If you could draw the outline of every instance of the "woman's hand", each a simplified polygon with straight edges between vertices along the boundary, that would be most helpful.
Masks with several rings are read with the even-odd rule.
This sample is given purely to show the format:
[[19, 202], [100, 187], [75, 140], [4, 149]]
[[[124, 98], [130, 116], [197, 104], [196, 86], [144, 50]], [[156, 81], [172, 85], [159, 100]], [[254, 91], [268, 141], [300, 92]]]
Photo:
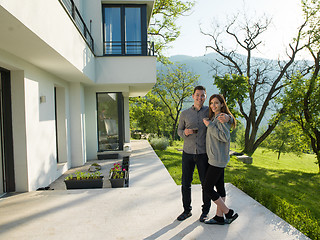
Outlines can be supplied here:
[[222, 113], [217, 117], [219, 118], [217, 118], [220, 123], [225, 123], [229, 122], [230, 118], [230, 116], [228, 114]]

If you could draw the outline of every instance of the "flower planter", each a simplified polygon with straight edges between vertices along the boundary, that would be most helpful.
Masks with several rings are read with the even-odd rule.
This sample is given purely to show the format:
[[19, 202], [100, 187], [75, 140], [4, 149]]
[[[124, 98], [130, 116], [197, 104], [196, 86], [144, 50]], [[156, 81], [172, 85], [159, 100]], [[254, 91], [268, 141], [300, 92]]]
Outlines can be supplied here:
[[[128, 172], [126, 171], [114, 171], [116, 172], [112, 172], [109, 177], [109, 180], [111, 183], [112, 188], [118, 188], [125, 187], [126, 185], [126, 181], [128, 177]], [[124, 177], [120, 178], [113, 178], [113, 177], [115, 173], [123, 173], [124, 175]]]
[[79, 180], [75, 177], [69, 180], [64, 180], [67, 189], [83, 189], [98, 188], [102, 188], [103, 186], [103, 176], [102, 176], [95, 179], [90, 178], [88, 179], [81, 179]]
[[129, 170], [130, 161], [128, 155], [127, 157], [123, 157], [122, 164], [122, 168], [126, 170], [126, 171], [130, 171]]

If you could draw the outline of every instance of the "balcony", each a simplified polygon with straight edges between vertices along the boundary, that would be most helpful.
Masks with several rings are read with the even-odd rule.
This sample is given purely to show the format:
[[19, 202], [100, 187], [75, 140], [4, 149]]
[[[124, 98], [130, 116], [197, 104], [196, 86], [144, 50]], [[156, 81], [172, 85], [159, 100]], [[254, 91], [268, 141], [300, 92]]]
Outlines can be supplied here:
[[[149, 41], [105, 41], [103, 49], [104, 50], [103, 55], [106, 56], [154, 56], [154, 43]], [[73, 0], [59, 0], [59, 1], [66, 11], [73, 22], [93, 53], [97, 56], [100, 54], [95, 54], [94, 49], [94, 42], [93, 38], [91, 34], [82, 17]]]
[[104, 42], [104, 56], [121, 56], [125, 55], [130, 56], [154, 56], [154, 43], [149, 41], [106, 41], [108, 42]]
[[90, 33], [90, 32], [85, 23], [78, 10], [75, 5], [74, 1], [72, 0], [59, 0], [59, 1], [65, 9], [76, 26], [82, 36], [87, 43], [93, 53], [94, 51], [94, 42], [93, 38]]

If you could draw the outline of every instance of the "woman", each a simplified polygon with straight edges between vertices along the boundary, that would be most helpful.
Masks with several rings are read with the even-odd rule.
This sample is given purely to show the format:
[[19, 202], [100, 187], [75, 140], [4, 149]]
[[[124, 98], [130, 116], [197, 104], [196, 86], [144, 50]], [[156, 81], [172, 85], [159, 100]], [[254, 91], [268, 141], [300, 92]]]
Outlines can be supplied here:
[[[211, 219], [204, 222], [208, 224], [218, 224], [222, 225], [226, 223], [230, 224], [238, 217], [237, 213], [227, 207], [225, 203], [226, 193], [224, 185], [224, 170], [230, 158], [229, 156], [230, 142], [230, 129], [231, 127], [235, 128], [236, 120], [230, 112], [223, 96], [219, 94], [213, 94], [209, 100], [209, 119], [203, 119], [204, 124], [207, 126], [206, 145], [206, 149], [208, 157], [209, 167], [207, 171], [203, 186], [203, 191], [217, 206], [216, 215]], [[227, 114], [232, 117], [232, 125], [230, 121], [226, 123], [220, 123], [217, 118], [223, 114]], [[216, 186], [217, 191], [213, 190]], [[225, 218], [224, 220], [223, 214], [225, 214]]]

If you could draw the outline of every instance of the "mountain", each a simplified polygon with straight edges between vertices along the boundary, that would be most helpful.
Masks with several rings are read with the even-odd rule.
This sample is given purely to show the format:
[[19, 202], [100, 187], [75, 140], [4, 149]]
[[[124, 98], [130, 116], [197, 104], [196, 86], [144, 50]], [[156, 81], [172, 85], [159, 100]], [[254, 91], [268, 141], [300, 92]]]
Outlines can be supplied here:
[[199, 80], [199, 85], [203, 85], [207, 90], [207, 95], [210, 96], [215, 93], [219, 93], [219, 91], [215, 85], [213, 83], [213, 74], [211, 66], [210, 67], [209, 62], [215, 62], [217, 57], [218, 59], [219, 57], [217, 54], [213, 53], [204, 56], [194, 57], [193, 57], [182, 55], [178, 55], [170, 57], [170, 61], [181, 64], [185, 64], [191, 71], [198, 75], [200, 75]]
[[[213, 78], [214, 72], [212, 72], [212, 67], [210, 66], [214, 64], [219, 65], [219, 69], [222, 72], [227, 72], [225, 67], [218, 64], [217, 59], [222, 60], [221, 56], [216, 53], [211, 53], [206, 55], [197, 57], [188, 56], [184, 55], [176, 55], [169, 58], [169, 60], [175, 63], [181, 64], [185, 64], [189, 70], [196, 74], [200, 76], [199, 79], [199, 85], [203, 85], [207, 90], [207, 99], [204, 105], [208, 105], [209, 97], [213, 94], [219, 93], [218, 89], [213, 83]], [[270, 110], [266, 112], [262, 125], [266, 125], [268, 120], [274, 112]], [[183, 109], [190, 107], [193, 103], [192, 98], [191, 101], [184, 103]], [[264, 61], [266, 59], [256, 58], [252, 58], [252, 62]], [[160, 72], [165, 70], [161, 64], [157, 64], [157, 68]], [[271, 74], [276, 74], [276, 71], [268, 73]], [[242, 56], [245, 60], [245, 56], [239, 55], [240, 59]], [[274, 64], [278, 61], [274, 60], [274, 61], [271, 60]], [[260, 105], [261, 103], [256, 104]]]
[[[216, 61], [216, 58], [219, 58], [218, 54], [212, 53], [204, 56], [195, 57], [184, 55], [176, 55], [169, 58], [169, 60], [175, 63], [180, 64], [185, 64], [188, 69], [189, 70], [194, 73], [194, 74], [199, 75], [199, 85], [200, 85], [204, 86], [207, 90], [207, 94], [209, 97], [213, 94], [215, 93], [219, 93], [219, 91], [215, 85], [213, 83], [213, 74], [211, 71], [211, 66], [207, 63], [210, 62]], [[164, 70], [162, 64], [158, 64], [157, 67], [158, 70]], [[189, 107], [193, 104], [191, 103], [185, 103], [184, 105], [184, 109]], [[208, 105], [208, 101], [209, 99], [208, 97], [205, 104]]]

